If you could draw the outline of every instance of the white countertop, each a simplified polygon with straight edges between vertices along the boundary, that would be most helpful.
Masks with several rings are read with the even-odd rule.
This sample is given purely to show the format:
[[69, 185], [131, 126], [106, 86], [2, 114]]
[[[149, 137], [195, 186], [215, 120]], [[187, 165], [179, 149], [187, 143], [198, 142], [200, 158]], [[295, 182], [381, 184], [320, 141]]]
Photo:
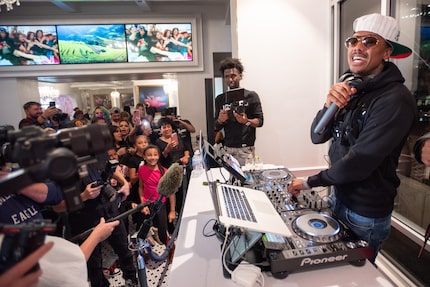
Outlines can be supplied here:
[[[214, 209], [208, 186], [204, 184], [206, 178], [204, 173], [198, 175], [193, 171], [190, 181], [178, 238], [176, 242], [176, 248], [169, 278], [168, 287], [181, 287], [190, 286], [207, 287], [211, 286], [216, 287], [239, 286], [230, 279], [224, 278], [221, 260], [221, 244], [216, 236], [206, 237], [202, 234], [212, 234], [213, 221], [215, 217]], [[293, 287], [302, 286], [311, 287], [324, 286], [328, 287], [345, 286], [351, 287], [362, 286], [393, 286], [389, 280], [376, 268], [367, 261], [364, 266], [356, 267], [348, 264], [344, 265], [303, 272], [291, 273], [284, 279], [275, 279], [270, 272], [264, 272], [265, 286], [289, 286]], [[228, 175], [227, 171], [223, 170], [223, 174]]]

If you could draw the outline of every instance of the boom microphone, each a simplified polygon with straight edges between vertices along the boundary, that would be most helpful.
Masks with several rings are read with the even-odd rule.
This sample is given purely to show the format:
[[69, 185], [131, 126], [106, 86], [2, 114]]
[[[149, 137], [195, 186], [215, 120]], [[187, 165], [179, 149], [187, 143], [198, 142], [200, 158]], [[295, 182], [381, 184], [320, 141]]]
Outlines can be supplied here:
[[[128, 210], [113, 218], [108, 219], [107, 218], [106, 223], [124, 219], [125, 218], [134, 213], [139, 212], [145, 207], [150, 205], [150, 201], [146, 203], [140, 204], [135, 207], [135, 208]], [[87, 238], [95, 228], [96, 227], [93, 227], [69, 239], [69, 241], [74, 242], [79, 242], [79, 241]]]
[[[340, 108], [334, 103], [331, 103], [331, 104], [322, 117], [318, 123], [314, 130], [314, 133], [321, 134], [323, 133], [327, 125], [331, 120]], [[358, 93], [359, 87], [360, 89], [363, 82], [363, 81], [360, 77], [352, 73], [346, 73], [340, 77], [339, 82], [347, 82], [351, 87], [356, 88]]]
[[168, 197], [173, 194], [178, 190], [182, 183], [183, 177], [183, 167], [181, 166], [177, 163], [173, 163], [168, 169], [165, 173], [160, 179], [157, 187], [158, 193], [162, 196]]

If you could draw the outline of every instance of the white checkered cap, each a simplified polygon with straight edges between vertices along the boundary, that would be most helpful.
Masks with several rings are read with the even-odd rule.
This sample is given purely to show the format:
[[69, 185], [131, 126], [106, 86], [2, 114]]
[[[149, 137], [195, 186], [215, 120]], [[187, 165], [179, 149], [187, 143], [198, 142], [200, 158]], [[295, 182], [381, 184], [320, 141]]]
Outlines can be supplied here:
[[407, 57], [412, 53], [411, 49], [399, 43], [398, 42], [400, 31], [396, 20], [392, 17], [379, 14], [376, 13], [363, 16], [356, 19], [353, 23], [353, 32], [364, 31], [371, 32], [379, 35], [383, 38], [390, 44], [393, 49], [390, 57], [395, 58], [403, 58]]
[[367, 31], [378, 34], [385, 39], [390, 41], [397, 42], [399, 38], [400, 31], [397, 25], [397, 21], [392, 17], [388, 16], [384, 16], [380, 14], [369, 14], [356, 19], [353, 24], [353, 28], [354, 32], [361, 31]]

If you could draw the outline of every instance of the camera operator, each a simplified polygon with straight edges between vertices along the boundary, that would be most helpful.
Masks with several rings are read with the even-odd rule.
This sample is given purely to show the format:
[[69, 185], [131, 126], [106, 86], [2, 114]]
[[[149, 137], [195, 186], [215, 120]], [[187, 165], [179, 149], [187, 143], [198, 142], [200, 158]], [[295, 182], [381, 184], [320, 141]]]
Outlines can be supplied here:
[[[256, 92], [245, 89], [245, 100], [239, 102], [235, 105], [225, 103], [222, 93], [215, 98], [215, 123], [214, 121], [215, 133], [224, 129], [224, 147], [225, 151], [235, 157], [243, 167], [249, 155], [255, 156], [255, 152], [256, 128], [262, 127], [264, 118], [260, 98]], [[240, 87], [240, 82], [242, 79], [244, 68], [240, 60], [232, 58], [225, 58], [220, 64], [220, 72], [223, 74], [224, 80], [229, 89], [236, 89]]]
[[[100, 218], [111, 218], [119, 215], [118, 207], [119, 205], [118, 200], [112, 200], [112, 192], [117, 192], [109, 183], [109, 179], [104, 179], [100, 182], [101, 176], [105, 170], [108, 162], [108, 154], [97, 155], [97, 162], [93, 163], [87, 165], [88, 176], [82, 178], [80, 183], [83, 191], [80, 196], [83, 200], [83, 208], [68, 214], [68, 222], [70, 226], [71, 236], [77, 236], [97, 225]], [[121, 220], [108, 239], [108, 241], [119, 258], [120, 267], [123, 272], [123, 276], [126, 282], [126, 286], [137, 286], [136, 269], [133, 262], [133, 255], [128, 248], [128, 242], [126, 229], [123, 221]], [[98, 243], [88, 261], [87, 266], [89, 278], [92, 286], [109, 286], [109, 282], [105, 277], [103, 273], [101, 244]], [[125, 192], [121, 199], [123, 200], [128, 196], [129, 184], [123, 184], [123, 189], [118, 192]], [[115, 169], [115, 175], [122, 181], [126, 182], [122, 175]], [[56, 207], [55, 210], [59, 211], [66, 206], [63, 202], [61, 205]]]
[[[98, 225], [94, 229], [85, 241], [79, 246], [68, 241], [60, 237], [46, 236], [45, 243], [29, 254], [8, 269], [2, 275], [0, 272], [0, 287], [13, 287], [42, 286], [46, 287], [69, 286], [88, 286], [86, 262], [91, 255], [96, 246], [110, 236], [115, 227], [119, 224], [119, 221], [105, 222], [104, 218], [101, 218]], [[40, 267], [33, 271], [32, 269], [38, 262]], [[63, 272], [66, 267], [68, 272]]]
[[[44, 282], [43, 286], [76, 286], [80, 279], [82, 283], [86, 283], [86, 276], [82, 279], [82, 271], [86, 272], [86, 262], [98, 244], [110, 236], [113, 230], [119, 223], [119, 221], [106, 223], [102, 217], [94, 230], [84, 242], [79, 247], [61, 238], [47, 236], [46, 241], [54, 241], [55, 245], [51, 252], [45, 256], [43, 255], [52, 247], [52, 243], [47, 243], [9, 269], [3, 274], [0, 275], [0, 287], [7, 286], [31, 286], [32, 282], [37, 282], [37, 280]], [[57, 204], [63, 200], [62, 196], [61, 189], [52, 182], [48, 181], [44, 183], [34, 183], [21, 189], [15, 193], [4, 196], [0, 196], [0, 223], [18, 226], [24, 223], [29, 224], [42, 218], [41, 208], [43, 204]], [[83, 200], [93, 197], [100, 193], [101, 187], [88, 188], [80, 195]], [[35, 265], [40, 258], [40, 267], [46, 271], [43, 273], [39, 270], [27, 274], [28, 270]], [[68, 268], [68, 274], [67, 276], [58, 271], [62, 263], [67, 263]], [[4, 176], [9, 173], [1, 171], [0, 176]], [[71, 272], [72, 264], [76, 272]], [[57, 266], [56, 273], [52, 268]], [[13, 285], [7, 284], [14, 281]], [[67, 252], [67, 256], [58, 256], [66, 254]], [[75, 252], [80, 249], [81, 252]], [[69, 285], [65, 284], [69, 281]]]
[[[0, 223], [9, 224], [18, 224], [32, 221], [36, 219], [43, 219], [41, 209], [43, 205], [55, 205], [59, 203], [63, 200], [61, 189], [57, 185], [50, 181], [46, 181], [45, 183], [34, 183], [25, 187], [16, 193], [14, 193], [4, 196], [0, 194]], [[7, 172], [0, 172], [0, 177], [7, 175]]]
[[70, 127], [74, 127], [74, 122], [72, 121], [67, 113], [63, 113], [61, 109], [57, 109], [57, 113], [55, 114], [51, 117], [51, 121], [58, 124], [58, 129], [68, 128]]
[[[29, 126], [13, 133], [9, 128], [1, 128], [0, 139], [5, 142], [10, 150], [3, 155], [2, 162], [5, 166], [7, 162], [17, 163], [20, 169], [11, 173], [2, 172], [2, 188], [0, 196], [0, 219], [4, 218], [0, 230], [3, 239], [0, 257], [0, 274], [4, 272], [7, 278], [9, 269], [17, 271], [15, 266], [42, 244], [47, 232], [53, 230], [54, 225], [46, 226], [45, 221], [35, 220], [41, 218], [39, 203], [55, 204], [61, 201], [67, 207], [69, 212], [79, 209], [81, 205], [76, 202], [80, 196], [82, 200], [89, 201], [104, 193], [103, 186], [93, 186], [88, 184], [79, 190], [77, 184], [79, 182], [78, 165], [82, 173], [87, 165], [95, 166], [102, 161], [97, 161], [101, 155], [105, 154], [111, 140], [107, 127], [97, 126], [65, 130], [52, 137], [47, 135], [39, 128], [35, 126]], [[63, 274], [64, 269], [50, 274], [48, 279], [52, 284], [43, 286], [82, 286], [87, 285], [86, 264], [80, 264], [90, 257], [94, 249], [98, 247], [98, 243], [106, 239], [120, 222], [116, 221], [106, 223], [101, 215], [90, 228], [95, 227], [90, 235], [82, 244], [79, 252], [74, 252], [69, 256], [65, 256], [65, 252], [75, 246], [71, 242], [54, 237], [49, 239], [54, 240], [62, 256], [54, 256], [47, 260], [52, 265], [45, 271], [50, 271], [62, 263], [68, 263], [74, 255], [79, 256], [82, 260], [74, 262], [72, 267], [69, 263], [67, 276]], [[14, 245], [20, 249], [25, 252], [15, 252]], [[129, 190], [125, 188], [122, 192], [127, 196]], [[83, 265], [84, 273], [78, 265]], [[69, 277], [69, 284], [64, 283]], [[75, 189], [79, 194], [74, 195]], [[18, 273], [12, 273], [12, 277], [16, 275]], [[122, 242], [127, 242], [126, 238]], [[68, 275], [73, 272], [73, 276]]]
[[59, 112], [56, 107], [52, 106], [48, 107], [45, 111], [43, 111], [40, 103], [32, 101], [25, 103], [23, 107], [27, 118], [22, 119], [19, 123], [19, 129], [26, 126], [35, 125], [44, 128], [51, 128], [58, 129], [58, 122], [52, 121], [52, 117]]

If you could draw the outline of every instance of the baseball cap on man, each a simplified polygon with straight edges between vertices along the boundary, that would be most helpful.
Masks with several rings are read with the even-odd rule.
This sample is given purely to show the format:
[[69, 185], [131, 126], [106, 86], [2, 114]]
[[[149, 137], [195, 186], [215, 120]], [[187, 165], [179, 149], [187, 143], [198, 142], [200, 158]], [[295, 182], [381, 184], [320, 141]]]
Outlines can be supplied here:
[[400, 32], [396, 20], [392, 17], [375, 13], [373, 14], [365, 15], [358, 18], [354, 20], [353, 25], [353, 32], [366, 31], [378, 34], [380, 36], [386, 40], [389, 45], [394, 49], [390, 57], [393, 58], [405, 58], [412, 54], [412, 50], [404, 45], [398, 43]]
[[119, 108], [115, 107], [114, 107], [110, 109], [110, 114], [114, 114], [119, 113], [121, 112]]

